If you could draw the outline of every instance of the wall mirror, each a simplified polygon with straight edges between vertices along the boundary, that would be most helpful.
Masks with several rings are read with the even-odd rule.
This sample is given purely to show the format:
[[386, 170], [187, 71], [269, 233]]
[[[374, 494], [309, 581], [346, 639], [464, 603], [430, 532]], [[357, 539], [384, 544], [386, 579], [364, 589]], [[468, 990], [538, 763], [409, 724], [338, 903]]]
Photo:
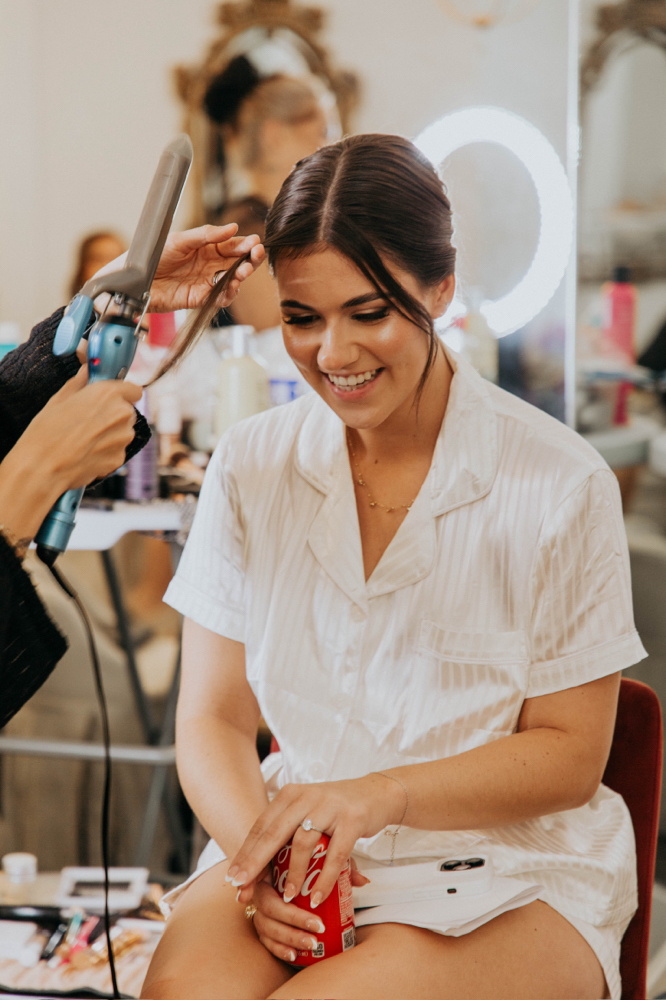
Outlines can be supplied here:
[[[608, 350], [603, 334], [609, 307], [601, 288], [602, 283], [622, 274], [637, 286], [634, 338], [635, 355], [640, 361], [666, 322], [666, 118], [662, 110], [666, 107], [666, 3], [654, 0], [625, 0], [619, 3], [599, 5], [595, 12], [596, 35], [583, 55], [581, 66], [581, 157], [579, 179], [578, 335], [577, 343], [580, 371], [595, 367]], [[579, 378], [578, 427], [585, 432], [604, 431], [607, 426], [610, 393], [587, 374], [584, 392]], [[657, 394], [634, 392], [631, 407], [645, 407], [645, 413], [656, 412]]]
[[183, 127], [191, 136], [195, 152], [192, 183], [192, 225], [218, 221], [226, 203], [248, 194], [248, 182], [239, 158], [235, 156], [227, 125], [215, 120], [210, 113], [212, 89], [233, 63], [238, 66], [238, 57], [244, 57], [241, 72], [247, 72], [247, 63], [261, 80], [280, 75], [302, 81], [315, 93], [325, 118], [327, 140], [334, 140], [350, 129], [352, 114], [358, 100], [358, 81], [354, 74], [334, 66], [327, 51], [318, 40], [324, 25], [324, 11], [318, 8], [301, 5], [291, 0], [242, 0], [222, 3], [217, 8], [218, 33], [211, 42], [200, 64], [192, 66], [178, 66], [175, 70], [177, 92], [184, 105]]
[[599, 6], [596, 15], [597, 35], [583, 58], [581, 75], [582, 113], [582, 151], [580, 185], [580, 210], [579, 271], [582, 281], [606, 280], [616, 266], [630, 266], [634, 282], [666, 277], [666, 118], [662, 112], [666, 104], [666, 4], [652, 0], [627, 0], [623, 3]]

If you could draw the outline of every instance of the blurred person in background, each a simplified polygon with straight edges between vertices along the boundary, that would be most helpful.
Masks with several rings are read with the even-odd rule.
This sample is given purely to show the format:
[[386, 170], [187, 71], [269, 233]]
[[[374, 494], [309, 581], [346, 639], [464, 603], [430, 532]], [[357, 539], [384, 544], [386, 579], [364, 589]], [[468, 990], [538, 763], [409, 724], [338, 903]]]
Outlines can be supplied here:
[[91, 233], [82, 239], [77, 249], [75, 271], [69, 285], [68, 293], [70, 298], [77, 294], [86, 282], [102, 268], [126, 251], [127, 247], [125, 243], [117, 234], [110, 230], [101, 230]]

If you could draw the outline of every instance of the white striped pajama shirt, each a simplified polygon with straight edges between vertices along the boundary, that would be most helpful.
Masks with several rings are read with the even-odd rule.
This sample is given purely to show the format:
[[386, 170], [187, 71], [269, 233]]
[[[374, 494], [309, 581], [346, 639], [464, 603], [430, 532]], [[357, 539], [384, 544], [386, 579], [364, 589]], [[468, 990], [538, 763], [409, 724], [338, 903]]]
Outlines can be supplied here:
[[[263, 763], [270, 791], [285, 783], [334, 780], [457, 754], [515, 732], [523, 700], [585, 683], [632, 665], [646, 656], [633, 624], [627, 549], [616, 479], [598, 454], [570, 429], [521, 400], [484, 381], [464, 360], [447, 350], [454, 372], [448, 405], [429, 473], [413, 506], [366, 583], [353, 485], [342, 422], [315, 393], [237, 424], [222, 439], [208, 469], [191, 535], [166, 600], [203, 627], [245, 644], [247, 675], [264, 717], [280, 743], [280, 755]], [[403, 829], [397, 837], [396, 857], [405, 861], [488, 851], [501, 875], [522, 875], [545, 886], [544, 899], [578, 926], [614, 927], [614, 941], [636, 908], [635, 853], [631, 820], [622, 798], [603, 786], [586, 806], [497, 829], [442, 832]], [[380, 835], [357, 842], [356, 860], [387, 861], [392, 839]], [[604, 965], [613, 997], [618, 988], [607, 960]], [[223, 854], [213, 844], [206, 856], [218, 861]]]

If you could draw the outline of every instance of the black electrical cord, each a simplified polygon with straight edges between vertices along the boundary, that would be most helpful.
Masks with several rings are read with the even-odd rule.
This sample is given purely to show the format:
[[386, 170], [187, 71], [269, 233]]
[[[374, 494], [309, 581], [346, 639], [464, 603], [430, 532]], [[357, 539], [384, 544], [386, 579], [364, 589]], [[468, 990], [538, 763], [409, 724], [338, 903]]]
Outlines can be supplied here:
[[109, 824], [111, 781], [110, 733], [107, 707], [99, 659], [91, 624], [87, 613], [77, 593], [56, 567], [47, 563], [49, 569], [62, 590], [73, 600], [77, 607], [85, 627], [91, 656], [97, 696], [101, 715], [104, 749], [104, 785], [101, 815], [101, 844], [104, 873], [104, 918], [108, 956], [114, 1000], [120, 1000], [121, 996], [118, 985], [110, 932], [110, 922], [108, 902], [109, 888]]

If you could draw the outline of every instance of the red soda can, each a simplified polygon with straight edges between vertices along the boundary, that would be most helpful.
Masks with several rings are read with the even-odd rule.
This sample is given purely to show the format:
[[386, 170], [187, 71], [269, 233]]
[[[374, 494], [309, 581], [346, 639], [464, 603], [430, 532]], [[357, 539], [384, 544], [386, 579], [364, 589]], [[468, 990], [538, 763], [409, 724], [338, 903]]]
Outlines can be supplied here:
[[[320, 960], [350, 949], [356, 944], [351, 877], [351, 865], [348, 861], [329, 896], [313, 911], [310, 905], [310, 895], [318, 877], [322, 871], [330, 840], [329, 836], [322, 833], [314, 849], [300, 893], [291, 902], [295, 905], [320, 917], [326, 929], [316, 935], [319, 944], [312, 950], [297, 950], [294, 965], [307, 966], [315, 964]], [[272, 883], [278, 893], [283, 896], [290, 862], [292, 842], [288, 842], [274, 857], [272, 863]]]

